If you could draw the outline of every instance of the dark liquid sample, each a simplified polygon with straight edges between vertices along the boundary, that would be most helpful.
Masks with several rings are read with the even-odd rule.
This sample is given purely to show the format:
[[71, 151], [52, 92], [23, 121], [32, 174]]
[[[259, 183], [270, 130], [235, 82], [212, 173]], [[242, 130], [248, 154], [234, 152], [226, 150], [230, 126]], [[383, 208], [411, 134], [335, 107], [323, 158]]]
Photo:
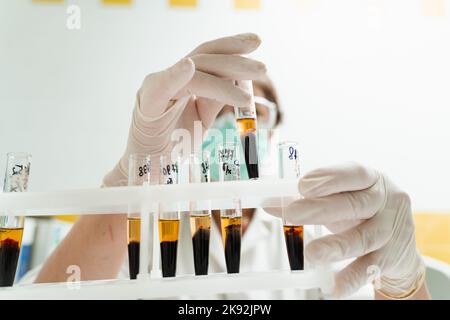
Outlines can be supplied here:
[[128, 247], [129, 269], [130, 279], [136, 279], [138, 272], [139, 274], [140, 254], [140, 218], [128, 218], [127, 222], [128, 226]]
[[240, 265], [241, 241], [241, 217], [222, 217], [221, 220], [222, 237], [224, 245], [227, 270], [228, 273], [239, 273]]
[[286, 244], [290, 266], [292, 270], [304, 270], [304, 258], [303, 235], [303, 226], [283, 226], [284, 231]]
[[208, 215], [200, 215], [196, 216], [192, 215], [190, 218], [191, 226], [192, 241], [193, 245], [194, 265], [196, 275], [208, 275], [209, 251], [210, 234], [211, 222], [211, 217]]
[[140, 252], [140, 243], [138, 242], [133, 241], [128, 243], [128, 249], [129, 265], [129, 269], [130, 279], [136, 279], [139, 272]]
[[244, 156], [248, 174], [249, 179], [255, 179], [259, 178], [259, 174], [257, 148], [256, 125], [256, 120], [253, 118], [245, 118], [241, 119], [237, 119], [237, 125], [238, 127], [242, 145], [244, 152]]
[[14, 282], [20, 251], [21, 244], [23, 232], [23, 228], [0, 228], [0, 287], [12, 286]]
[[177, 246], [179, 230], [179, 220], [169, 220], [159, 219], [159, 233], [160, 241], [161, 259], [162, 273], [163, 277], [174, 277], [176, 274], [177, 252]]
[[160, 243], [161, 254], [162, 274], [163, 277], [175, 277], [176, 273], [177, 253], [177, 241], [165, 241]]

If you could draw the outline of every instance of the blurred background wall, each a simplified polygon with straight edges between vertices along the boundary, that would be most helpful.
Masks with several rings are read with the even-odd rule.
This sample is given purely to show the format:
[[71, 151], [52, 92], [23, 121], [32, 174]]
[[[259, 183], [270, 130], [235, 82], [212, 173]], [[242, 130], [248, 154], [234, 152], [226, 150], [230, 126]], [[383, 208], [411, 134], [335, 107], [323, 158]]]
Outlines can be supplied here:
[[[213, 38], [244, 32], [257, 32], [264, 42], [253, 57], [265, 62], [280, 94], [285, 117], [281, 136], [301, 142], [302, 171], [343, 161], [353, 160], [383, 170], [399, 185], [410, 193], [415, 211], [440, 212], [449, 211], [450, 151], [447, 144], [450, 139], [450, 0], [102, 0], [0, 0], [0, 169], [5, 167], [5, 152], [26, 151], [33, 154], [30, 191], [38, 191], [99, 186], [105, 173], [113, 167], [124, 150], [136, 92], [145, 75], [170, 66], [200, 43]], [[442, 254], [448, 250], [450, 231], [448, 215], [425, 227], [432, 232], [441, 229], [434, 248]], [[77, 5], [81, 10], [81, 29], [69, 30], [66, 25], [69, 5]]]

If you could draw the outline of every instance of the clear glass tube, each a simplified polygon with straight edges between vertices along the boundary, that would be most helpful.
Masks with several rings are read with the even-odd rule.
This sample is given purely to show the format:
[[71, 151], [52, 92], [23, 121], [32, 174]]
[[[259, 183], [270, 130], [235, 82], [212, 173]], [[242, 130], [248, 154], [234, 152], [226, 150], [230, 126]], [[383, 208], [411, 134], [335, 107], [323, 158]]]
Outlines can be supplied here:
[[[7, 286], [12, 286], [14, 282], [22, 241], [24, 226], [24, 217], [9, 215], [7, 211], [0, 214], [0, 287]], [[8, 153], [3, 192], [26, 192], [28, 188], [28, 184], [31, 162], [31, 155], [26, 153]]]
[[[193, 248], [194, 263], [195, 275], [208, 275], [209, 255], [210, 231], [211, 227], [211, 210], [199, 210], [198, 205], [196, 201], [190, 201], [190, 223]], [[207, 151], [199, 154], [191, 154], [189, 158], [189, 183], [210, 183], [210, 155]]]
[[[255, 179], [259, 178], [259, 167], [257, 139], [257, 127], [256, 108], [254, 100], [253, 100], [249, 107], [241, 108], [235, 107], [235, 113], [236, 121], [244, 154], [245, 162], [249, 178], [250, 179]], [[237, 85], [248, 92], [253, 98], [253, 86], [252, 81], [237, 81]]]
[[[141, 227], [141, 221], [140, 212], [136, 211], [129, 207], [128, 213], [127, 226], [128, 252], [130, 279], [136, 279], [139, 272], [140, 256], [140, 247], [141, 235], [140, 231]], [[129, 157], [128, 180], [128, 186], [140, 186], [146, 183], [150, 183], [151, 169], [151, 156], [146, 154], [131, 154]]]
[[[228, 273], [239, 273], [240, 267], [241, 242], [242, 232], [242, 213], [241, 202], [239, 198], [233, 200], [234, 209], [221, 209], [221, 230], [225, 253], [226, 264]], [[218, 147], [218, 156], [221, 182], [240, 180], [240, 172], [239, 149], [237, 143], [227, 143]]]
[[[286, 246], [291, 270], [304, 270], [304, 230], [302, 225], [295, 224], [286, 217], [284, 210], [287, 205], [289, 200], [281, 198], [282, 204], [281, 206], [283, 223], [283, 230], [285, 237]], [[300, 176], [299, 156], [298, 151], [298, 144], [295, 142], [290, 141], [286, 142], [278, 143], [279, 171], [279, 179], [288, 179], [297, 180]]]
[[[176, 275], [177, 251], [180, 223], [180, 208], [174, 211], [172, 207], [170, 210], [165, 209], [165, 205], [159, 207], [160, 208], [158, 224], [159, 230], [161, 257], [161, 264], [163, 277], [173, 277]], [[179, 180], [179, 175], [180, 161], [178, 157], [174, 159], [169, 155], [160, 157], [160, 184], [178, 184]]]

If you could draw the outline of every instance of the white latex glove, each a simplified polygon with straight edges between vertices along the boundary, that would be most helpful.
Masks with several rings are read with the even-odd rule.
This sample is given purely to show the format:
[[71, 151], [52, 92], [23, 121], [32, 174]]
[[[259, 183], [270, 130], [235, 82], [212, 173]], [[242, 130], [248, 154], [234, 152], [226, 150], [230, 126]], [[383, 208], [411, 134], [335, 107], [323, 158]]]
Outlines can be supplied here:
[[127, 185], [128, 158], [131, 153], [143, 153], [153, 155], [159, 155], [170, 152], [174, 144], [171, 140], [171, 134], [175, 129], [180, 128], [189, 130], [192, 136], [195, 121], [202, 121], [203, 130], [209, 128], [224, 105], [230, 105], [238, 107], [248, 107], [252, 102], [252, 95], [235, 85], [236, 80], [256, 80], [265, 74], [266, 70], [263, 63], [241, 56], [255, 50], [261, 44], [258, 36], [254, 34], [241, 34], [206, 42], [199, 46], [185, 58], [166, 70], [148, 75], [144, 80], [142, 85], [138, 92], [126, 150], [115, 168], [104, 177], [103, 186]]
[[358, 258], [336, 274], [336, 285], [333, 297], [340, 298], [350, 295], [366, 284], [376, 271], [381, 277], [373, 283], [378, 292], [390, 298], [405, 298], [414, 293], [423, 283], [425, 272], [423, 261], [416, 248], [414, 227], [409, 196], [397, 187], [384, 175], [376, 171], [356, 164], [352, 163], [343, 165], [318, 169], [308, 173], [299, 181], [299, 191], [305, 197], [292, 203], [284, 210], [291, 222], [301, 225], [325, 225], [333, 234], [311, 241], [305, 248], [305, 258], [314, 264], [328, 264], [351, 258]]

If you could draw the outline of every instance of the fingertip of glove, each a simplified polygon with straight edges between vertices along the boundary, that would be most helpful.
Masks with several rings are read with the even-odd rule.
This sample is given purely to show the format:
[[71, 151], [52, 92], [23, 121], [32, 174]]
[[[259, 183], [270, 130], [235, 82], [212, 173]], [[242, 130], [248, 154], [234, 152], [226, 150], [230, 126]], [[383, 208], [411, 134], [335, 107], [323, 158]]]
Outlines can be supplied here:
[[247, 45], [249, 45], [249, 52], [250, 52], [258, 48], [260, 45], [262, 41], [260, 37], [257, 34], [253, 33], [243, 33], [241, 34], [235, 35], [235, 39], [236, 38], [243, 41]]
[[188, 57], [186, 57], [179, 61], [176, 65], [177, 70], [180, 72], [188, 74], [189, 73], [193, 74], [195, 71], [195, 64], [193, 60]]
[[261, 43], [261, 39], [260, 38], [257, 34], [250, 32], [246, 32], [248, 33], [241, 33], [234, 36], [242, 40], [252, 42], [259, 44]]

